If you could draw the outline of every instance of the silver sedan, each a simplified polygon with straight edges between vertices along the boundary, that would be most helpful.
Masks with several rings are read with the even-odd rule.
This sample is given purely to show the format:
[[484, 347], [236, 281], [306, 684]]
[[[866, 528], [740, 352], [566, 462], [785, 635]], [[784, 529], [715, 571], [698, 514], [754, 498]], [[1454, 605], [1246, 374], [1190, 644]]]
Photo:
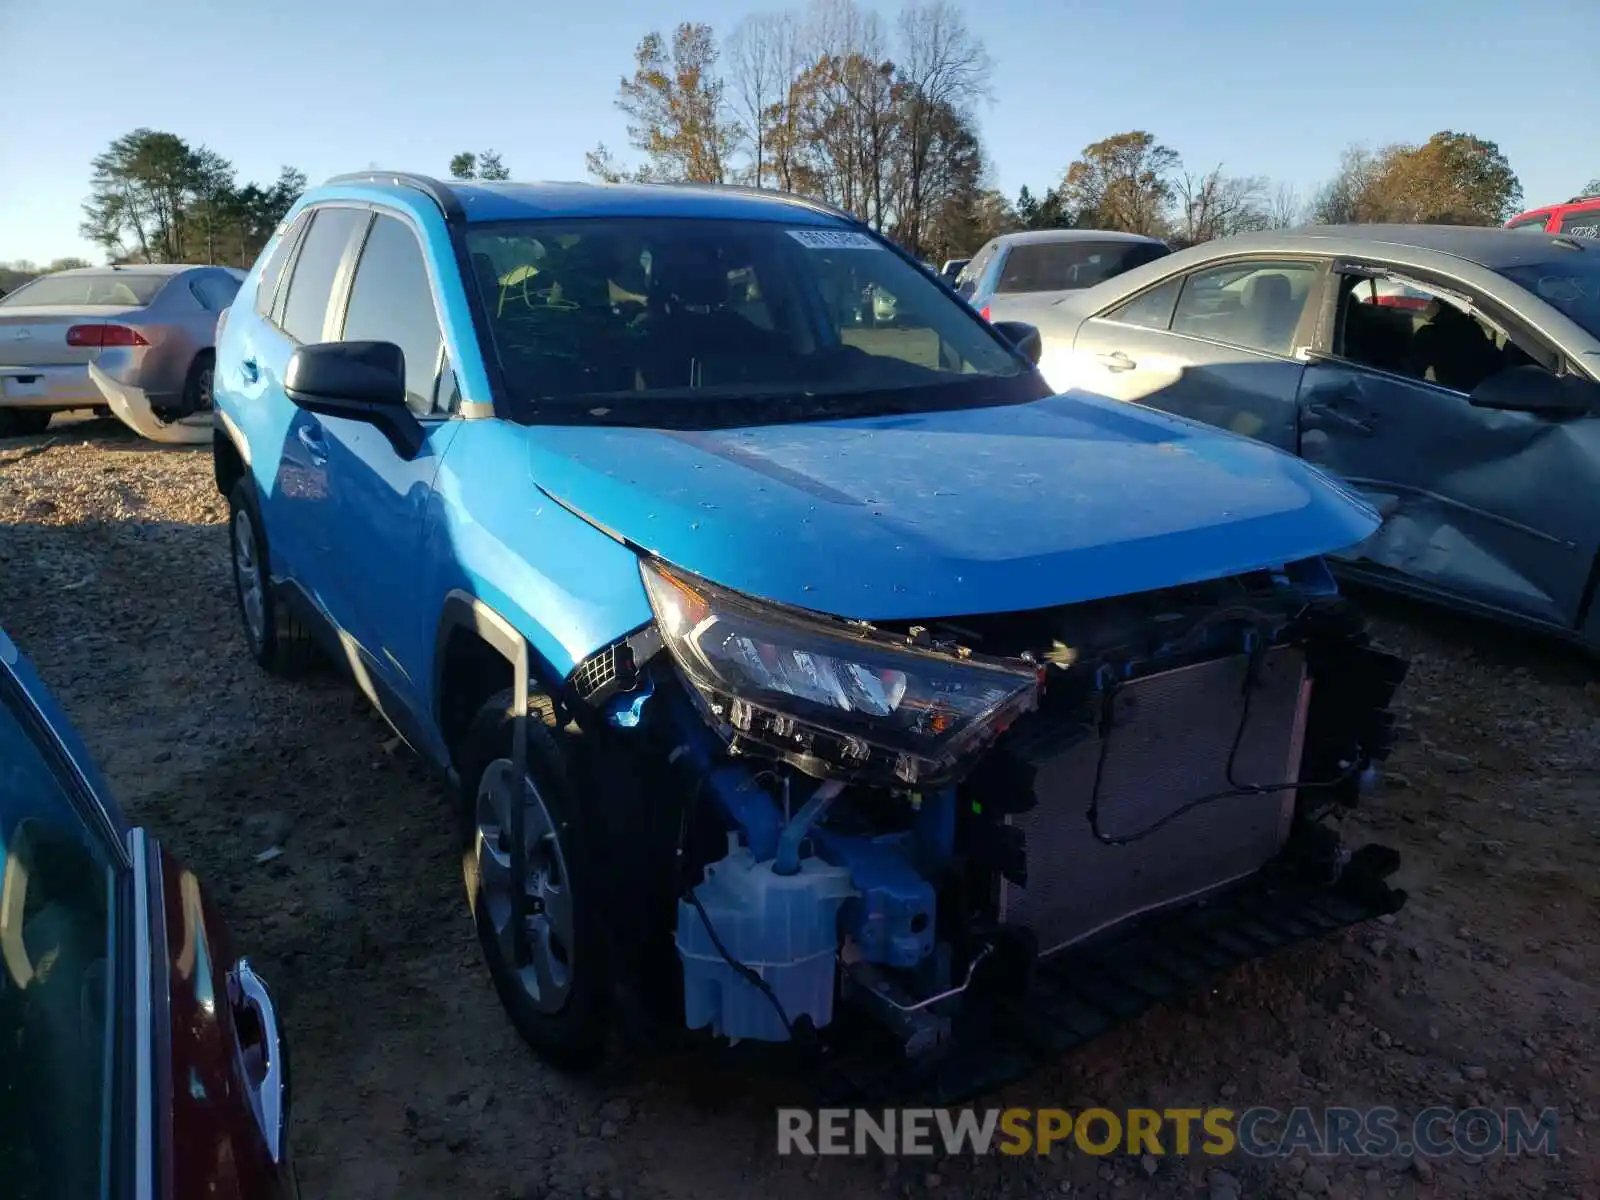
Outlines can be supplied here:
[[69, 270], [33, 280], [0, 299], [0, 436], [41, 432], [55, 412], [106, 405], [145, 436], [159, 436], [186, 418], [205, 413], [209, 421], [214, 335], [218, 315], [233, 301], [244, 273], [228, 267], [176, 265], [140, 265]]
[[1039, 367], [1056, 390], [1081, 389], [1149, 406], [1271, 443], [1340, 477], [1379, 509], [1384, 523], [1368, 541], [1337, 557], [1335, 564], [1346, 576], [1555, 633], [1600, 648], [1600, 244], [1553, 235], [1451, 226], [1348, 226], [1247, 235], [1206, 243], [1128, 272], [1096, 287], [1006, 314], [1039, 327], [1043, 347]]

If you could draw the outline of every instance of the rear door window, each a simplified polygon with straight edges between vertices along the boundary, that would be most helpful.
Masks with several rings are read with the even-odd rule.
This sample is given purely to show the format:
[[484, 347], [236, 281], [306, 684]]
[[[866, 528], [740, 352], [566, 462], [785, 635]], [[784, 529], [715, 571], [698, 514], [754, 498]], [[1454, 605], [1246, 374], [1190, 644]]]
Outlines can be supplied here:
[[147, 305], [170, 279], [171, 275], [109, 270], [90, 274], [63, 274], [41, 277], [23, 286], [0, 301], [0, 306], [12, 307], [35, 306], [137, 307]]
[[1021, 243], [1013, 246], [1006, 260], [996, 291], [1000, 294], [1087, 288], [1169, 253], [1165, 246], [1155, 243], [1117, 241], [1109, 242], [1075, 239], [1051, 242]]
[[1319, 269], [1316, 263], [1248, 261], [1197, 270], [1187, 276], [1171, 325], [1171, 331], [1276, 355], [1289, 355], [1292, 341]]
[[283, 311], [282, 328], [301, 345], [321, 342], [334, 282], [352, 237], [370, 219], [369, 211], [345, 207], [329, 207], [317, 210], [296, 260]]
[[347, 308], [342, 341], [384, 341], [400, 345], [405, 361], [407, 403], [417, 415], [428, 415], [433, 409], [442, 337], [425, 260], [417, 238], [406, 224], [392, 216], [378, 215], [367, 238], [355, 275]]

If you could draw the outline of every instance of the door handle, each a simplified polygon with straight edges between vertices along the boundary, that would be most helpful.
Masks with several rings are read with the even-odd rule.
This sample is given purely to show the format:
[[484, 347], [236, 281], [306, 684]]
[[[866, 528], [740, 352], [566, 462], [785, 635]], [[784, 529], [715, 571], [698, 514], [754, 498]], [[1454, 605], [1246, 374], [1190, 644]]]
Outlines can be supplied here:
[[286, 1153], [287, 1066], [275, 1005], [265, 984], [246, 958], [240, 958], [231, 974], [235, 1035], [246, 1069], [245, 1073], [252, 1107], [274, 1162], [283, 1163]]
[[1108, 370], [1114, 372], [1121, 372], [1135, 369], [1138, 363], [1120, 351], [1096, 355], [1100, 362]]
[[245, 383], [256, 383], [259, 379], [259, 368], [256, 358], [247, 358], [240, 363], [241, 374]]
[[1315, 403], [1308, 406], [1307, 411], [1313, 416], [1351, 432], [1366, 436], [1373, 436], [1374, 429], [1371, 423], [1331, 405], [1323, 403]]
[[312, 423], [299, 426], [296, 431], [297, 439], [305, 449], [313, 464], [322, 465], [326, 463], [328, 455], [327, 446], [322, 436], [320, 426]]

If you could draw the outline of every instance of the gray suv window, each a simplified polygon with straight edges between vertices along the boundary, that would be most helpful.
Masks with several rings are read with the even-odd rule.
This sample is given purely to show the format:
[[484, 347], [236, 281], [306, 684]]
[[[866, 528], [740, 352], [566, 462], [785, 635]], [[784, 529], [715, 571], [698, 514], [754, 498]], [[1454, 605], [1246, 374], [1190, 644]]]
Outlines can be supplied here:
[[329, 207], [316, 210], [314, 219], [303, 240], [289, 285], [282, 323], [284, 331], [303, 345], [321, 342], [330, 297], [339, 266], [353, 233], [370, 219], [368, 211], [344, 207]]

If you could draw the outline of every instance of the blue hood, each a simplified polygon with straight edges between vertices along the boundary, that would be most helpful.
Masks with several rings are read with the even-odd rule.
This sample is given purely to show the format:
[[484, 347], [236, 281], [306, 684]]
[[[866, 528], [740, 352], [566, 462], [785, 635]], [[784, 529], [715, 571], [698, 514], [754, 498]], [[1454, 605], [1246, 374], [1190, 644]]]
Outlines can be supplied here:
[[555, 499], [663, 559], [730, 588], [772, 601], [856, 619], [934, 617], [1030, 609], [1161, 588], [1324, 554], [1360, 542], [1378, 528], [1378, 516], [1361, 499], [1297, 459], [1266, 445], [1152, 410], [1079, 392], [1022, 405], [701, 432], [607, 427], [542, 427], [531, 430], [533, 477]]

